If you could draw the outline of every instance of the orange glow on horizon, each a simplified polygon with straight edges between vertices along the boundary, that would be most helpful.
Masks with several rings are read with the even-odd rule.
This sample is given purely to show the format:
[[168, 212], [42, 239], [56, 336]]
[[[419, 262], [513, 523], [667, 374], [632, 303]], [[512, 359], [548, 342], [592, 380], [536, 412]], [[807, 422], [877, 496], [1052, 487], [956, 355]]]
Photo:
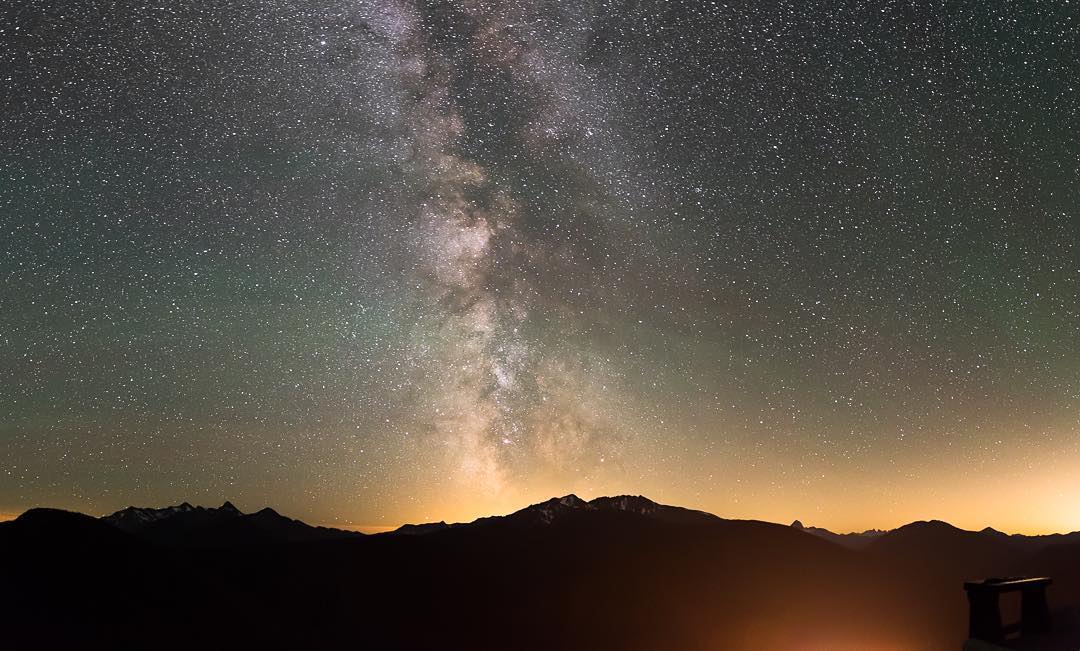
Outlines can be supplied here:
[[[704, 511], [726, 519], [750, 519], [789, 525], [793, 520], [839, 533], [895, 528], [919, 520], [940, 520], [973, 532], [988, 527], [1010, 534], [1039, 535], [1080, 531], [1080, 506], [1073, 497], [1080, 493], [1080, 430], [1061, 422], [1041, 429], [1042, 446], [990, 446], [973, 452], [943, 436], [916, 446], [895, 440], [841, 465], [821, 456], [807, 455], [793, 460], [789, 451], [761, 447], [751, 464], [722, 447], [701, 451], [692, 449], [655, 461], [646, 474], [630, 461], [649, 456], [629, 444], [620, 463], [606, 463], [584, 476], [574, 476], [570, 468], [506, 478], [494, 485], [437, 464], [429, 475], [416, 475], [371, 499], [344, 489], [313, 494], [286, 483], [269, 495], [264, 486], [236, 485], [206, 489], [194, 495], [181, 489], [162, 495], [121, 495], [108, 502], [89, 503], [67, 496], [36, 503], [0, 503], [0, 521], [11, 520], [30, 507], [49, 506], [101, 516], [129, 506], [162, 507], [187, 501], [215, 508], [227, 499], [248, 513], [267, 506], [305, 522], [369, 533], [389, 531], [403, 524], [470, 522], [481, 517], [509, 514], [531, 504], [572, 493], [584, 499], [621, 494], [642, 495], [658, 503]], [[1017, 426], [1001, 425], [993, 438], [1008, 442]]]

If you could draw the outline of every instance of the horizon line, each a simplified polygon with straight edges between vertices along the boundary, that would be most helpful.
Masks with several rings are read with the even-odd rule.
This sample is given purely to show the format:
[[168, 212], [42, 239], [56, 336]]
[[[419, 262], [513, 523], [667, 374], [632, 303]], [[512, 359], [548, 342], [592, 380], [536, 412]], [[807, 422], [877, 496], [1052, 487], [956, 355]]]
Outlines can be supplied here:
[[[805, 528], [821, 529], [837, 535], [857, 535], [872, 531], [890, 532], [918, 522], [942, 522], [962, 531], [979, 532], [985, 529], [990, 529], [1007, 535], [1038, 536], [1063, 535], [1080, 532], [1080, 529], [1063, 530], [1019, 531], [1010, 531], [989, 525], [976, 529], [966, 529], [943, 518], [928, 517], [915, 519], [887, 528], [872, 527], [855, 531], [841, 531], [819, 526], [799, 516], [788, 523], [756, 518], [726, 517], [704, 509], [658, 502], [643, 495], [632, 495], [628, 493], [611, 495], [599, 495], [593, 498], [629, 496], [634, 497], [642, 497], [659, 505], [707, 513], [723, 520], [740, 521], [754, 521], [789, 527], [797, 521]], [[443, 519], [414, 522], [405, 521], [398, 524], [382, 524], [349, 522], [337, 523], [309, 521], [282, 514], [312, 526], [371, 534], [387, 533], [406, 525], [427, 524], [447, 520]], [[526, 508], [555, 499], [559, 499], [573, 495], [582, 499], [572, 492], [564, 495], [556, 495], [538, 502], [532, 502], [505, 513], [496, 513], [478, 516], [468, 520], [450, 522], [446, 524], [468, 524], [480, 518], [493, 517], [505, 517]], [[0, 522], [13, 521], [27, 511], [37, 508], [56, 508], [62, 510], [73, 510], [65, 507], [33, 506], [21, 511], [0, 511]], [[134, 504], [106, 513], [98, 514], [76, 511], [97, 518], [102, 518], [135, 505]], [[180, 503], [157, 507], [135, 507], [138, 508], [166, 508], [190, 501], [183, 499]], [[232, 499], [222, 499], [222, 505], [226, 502], [235, 503]], [[217, 508], [221, 506], [206, 506], [195, 504], [203, 508]], [[245, 513], [254, 513], [261, 509], [255, 509]], [[277, 508], [269, 507], [278, 512]]]

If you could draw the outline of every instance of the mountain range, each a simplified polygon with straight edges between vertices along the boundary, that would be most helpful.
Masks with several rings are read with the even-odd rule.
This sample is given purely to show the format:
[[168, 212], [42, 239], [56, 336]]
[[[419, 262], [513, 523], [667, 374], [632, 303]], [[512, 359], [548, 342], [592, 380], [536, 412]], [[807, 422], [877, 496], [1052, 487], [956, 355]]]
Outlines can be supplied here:
[[354, 537], [360, 533], [322, 527], [314, 527], [300, 521], [285, 517], [268, 507], [251, 514], [243, 514], [227, 500], [220, 508], [193, 506], [186, 502], [180, 505], [163, 508], [145, 508], [129, 507], [100, 519], [124, 531], [165, 545], [192, 545], [215, 546], [279, 542], [306, 542]]
[[[788, 526], [752, 520], [731, 520], [634, 496], [601, 497], [587, 501], [569, 494], [508, 514], [468, 522], [406, 525], [392, 532], [371, 535], [311, 526], [267, 508], [247, 515], [228, 502], [214, 509], [186, 504], [163, 508], [130, 507], [101, 518], [51, 509], [33, 509], [0, 526], [0, 556], [6, 560], [0, 593], [0, 635], [16, 648], [220, 648], [349, 646], [354, 648], [713, 649], [958, 649], [966, 634], [967, 610], [962, 581], [994, 576], [1047, 575], [1055, 578], [1050, 594], [1058, 638], [1039, 640], [1035, 649], [1080, 648], [1075, 631], [1080, 609], [1080, 533], [1039, 536], [1008, 535], [991, 529], [967, 532], [940, 521], [916, 522], [894, 530], [841, 534], [795, 522]], [[1018, 614], [1006, 604], [1006, 617]]]

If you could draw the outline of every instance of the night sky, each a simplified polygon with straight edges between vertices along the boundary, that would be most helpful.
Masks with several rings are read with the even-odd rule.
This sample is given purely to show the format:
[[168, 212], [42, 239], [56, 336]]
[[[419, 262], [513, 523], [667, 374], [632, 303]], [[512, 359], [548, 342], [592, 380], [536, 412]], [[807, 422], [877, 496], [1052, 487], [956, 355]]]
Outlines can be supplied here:
[[367, 0], [159, 2], [28, 0], [0, 10], [0, 513], [47, 505], [101, 514], [127, 506], [232, 501], [245, 510], [269, 505], [308, 522], [367, 528], [506, 512], [555, 495], [637, 494], [718, 514], [859, 530], [936, 517], [961, 526], [1031, 532], [1080, 529], [1080, 29], [1080, 2], [892, 2]]

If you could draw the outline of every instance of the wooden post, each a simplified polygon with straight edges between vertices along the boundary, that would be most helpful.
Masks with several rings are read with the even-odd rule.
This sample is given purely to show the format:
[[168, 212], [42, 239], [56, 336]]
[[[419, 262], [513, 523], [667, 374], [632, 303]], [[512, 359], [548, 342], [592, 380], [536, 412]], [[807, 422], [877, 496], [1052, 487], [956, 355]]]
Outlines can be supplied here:
[[998, 595], [997, 591], [983, 590], [968, 590], [967, 594], [969, 602], [969, 638], [993, 642], [1001, 641], [1004, 636], [1000, 612]]
[[1023, 588], [1021, 599], [1021, 630], [1023, 634], [1047, 632], [1050, 627], [1050, 615], [1046, 597], [1046, 584], [1037, 584]]

